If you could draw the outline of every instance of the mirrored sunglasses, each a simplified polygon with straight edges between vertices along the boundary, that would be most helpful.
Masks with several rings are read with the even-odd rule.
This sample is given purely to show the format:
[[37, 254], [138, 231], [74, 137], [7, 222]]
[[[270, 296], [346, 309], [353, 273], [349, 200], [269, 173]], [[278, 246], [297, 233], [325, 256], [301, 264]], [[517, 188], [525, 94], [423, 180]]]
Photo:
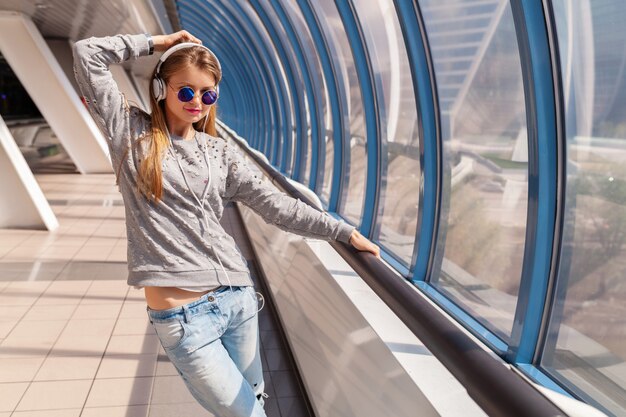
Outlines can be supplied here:
[[[192, 100], [195, 95], [195, 91], [190, 87], [186, 86], [181, 88], [178, 92], [178, 99], [182, 102], [188, 102]], [[218, 90], [206, 90], [202, 95], [201, 99], [204, 105], [212, 105], [217, 101], [218, 97]]]

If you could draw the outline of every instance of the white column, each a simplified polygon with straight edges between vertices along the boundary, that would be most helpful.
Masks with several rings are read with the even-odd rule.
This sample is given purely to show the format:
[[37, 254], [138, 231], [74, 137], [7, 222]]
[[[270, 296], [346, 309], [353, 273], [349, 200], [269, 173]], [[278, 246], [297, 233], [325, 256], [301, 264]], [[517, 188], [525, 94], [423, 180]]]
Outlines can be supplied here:
[[80, 100], [73, 87], [37, 28], [28, 16], [15, 11], [0, 11], [0, 50], [30, 96], [81, 173], [109, 173], [113, 172], [106, 142], [89, 113]]
[[77, 95], [80, 95], [78, 86], [73, 73], [73, 55], [72, 46], [68, 39], [55, 39], [49, 40], [49, 38], [46, 42], [56, 60], [73, 87]]
[[0, 115], [0, 171], [3, 175], [0, 175], [0, 228], [29, 228], [55, 230], [59, 225], [56, 217], [14, 139], [4, 121]]

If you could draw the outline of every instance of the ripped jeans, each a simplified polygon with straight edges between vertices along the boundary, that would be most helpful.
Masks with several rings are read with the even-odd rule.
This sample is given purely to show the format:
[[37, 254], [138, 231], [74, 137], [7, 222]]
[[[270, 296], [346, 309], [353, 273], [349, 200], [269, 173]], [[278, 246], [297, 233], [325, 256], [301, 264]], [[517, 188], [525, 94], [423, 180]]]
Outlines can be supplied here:
[[149, 319], [168, 357], [181, 376], [193, 397], [206, 409], [218, 417], [267, 417], [263, 408], [265, 395], [259, 342], [258, 307], [256, 293], [253, 286], [232, 286], [226, 286], [205, 294], [198, 299], [184, 305], [164, 310], [154, 310], [146, 306]]

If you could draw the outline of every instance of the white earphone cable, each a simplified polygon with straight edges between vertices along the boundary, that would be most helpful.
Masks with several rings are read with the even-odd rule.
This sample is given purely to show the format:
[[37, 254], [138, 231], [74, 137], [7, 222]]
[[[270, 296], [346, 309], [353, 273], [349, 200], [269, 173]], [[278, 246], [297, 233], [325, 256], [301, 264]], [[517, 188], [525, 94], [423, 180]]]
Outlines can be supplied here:
[[[205, 225], [208, 231], [209, 226], [208, 217], [204, 205], [205, 200], [211, 185], [211, 171], [209, 162], [208, 147], [207, 141], [205, 139], [203, 148], [205, 161], [207, 165], [208, 173], [208, 182], [202, 197], [202, 202], [197, 196], [190, 186], [186, 176], [173, 145], [169, 132], [166, 124], [166, 129], [168, 134], [168, 138], [174, 157], [181, 172], [187, 188], [199, 205], [202, 212]], [[220, 258], [217, 252], [211, 243], [211, 247], [219, 263], [227, 278], [231, 292], [233, 291], [231, 282], [228, 274], [222, 263]], [[261, 293], [255, 292], [260, 295], [263, 301], [262, 307], [258, 309], [257, 312], [261, 311], [265, 303], [263, 295]], [[208, 118], [208, 114], [206, 115], [202, 131], [205, 132], [206, 124]], [[198, 144], [197, 135], [197, 130], [194, 134], [194, 138]], [[209, 203], [209, 207], [214, 215], [214, 211]]]

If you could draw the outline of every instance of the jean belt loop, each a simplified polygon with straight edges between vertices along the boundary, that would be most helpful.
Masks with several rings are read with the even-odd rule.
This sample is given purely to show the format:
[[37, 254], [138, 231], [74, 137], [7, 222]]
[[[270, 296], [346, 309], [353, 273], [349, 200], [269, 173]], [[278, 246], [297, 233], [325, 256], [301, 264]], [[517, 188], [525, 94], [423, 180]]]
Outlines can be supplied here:
[[150, 311], [149, 306], [146, 305], [146, 309], [149, 320], [150, 323], [153, 324], [153, 322], [152, 318], [150, 314]]
[[185, 323], [189, 323], [190, 322], [191, 316], [188, 306], [184, 305], [182, 306]]

